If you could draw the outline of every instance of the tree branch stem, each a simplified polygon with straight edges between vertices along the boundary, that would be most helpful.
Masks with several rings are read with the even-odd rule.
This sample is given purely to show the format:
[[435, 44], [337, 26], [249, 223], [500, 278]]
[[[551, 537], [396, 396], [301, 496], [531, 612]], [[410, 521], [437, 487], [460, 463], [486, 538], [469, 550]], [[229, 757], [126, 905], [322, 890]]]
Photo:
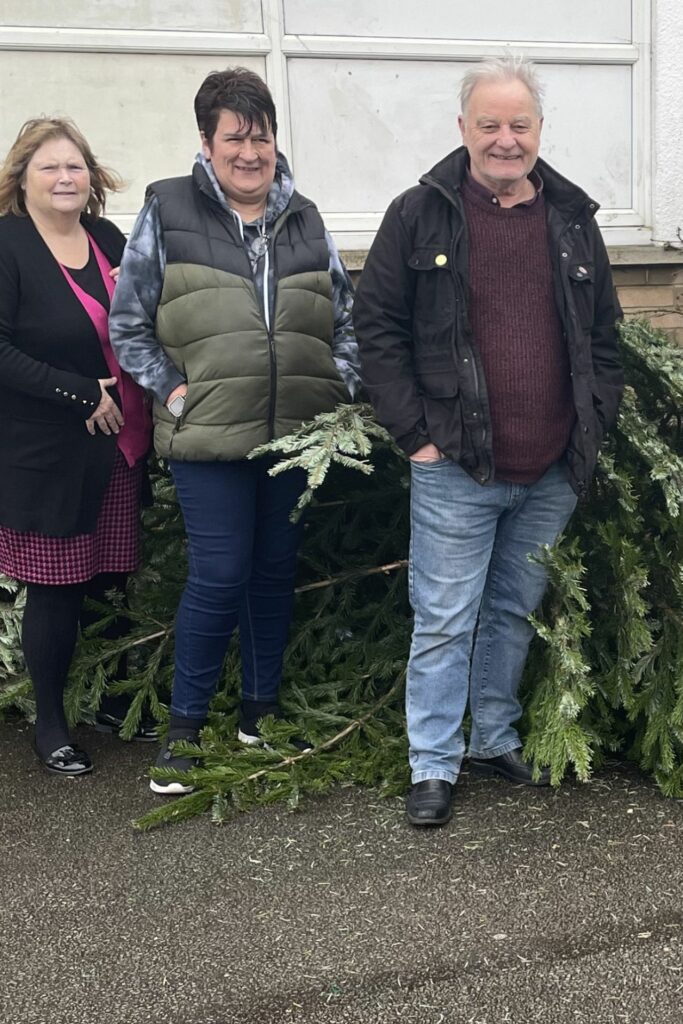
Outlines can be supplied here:
[[405, 558], [397, 561], [368, 569], [355, 571], [343, 574], [313, 583], [301, 586], [295, 589], [296, 594], [328, 587], [347, 580], [371, 575], [381, 573], [387, 573], [402, 568], [407, 567], [408, 562]]

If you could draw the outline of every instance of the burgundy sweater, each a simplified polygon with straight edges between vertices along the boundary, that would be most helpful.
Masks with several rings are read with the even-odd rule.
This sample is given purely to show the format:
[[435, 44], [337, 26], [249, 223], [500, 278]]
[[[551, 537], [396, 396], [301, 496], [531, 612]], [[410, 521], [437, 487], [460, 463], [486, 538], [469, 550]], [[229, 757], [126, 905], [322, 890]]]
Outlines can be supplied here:
[[469, 234], [469, 314], [475, 342], [482, 359], [491, 413], [493, 453], [496, 479], [522, 484], [535, 482], [565, 452], [575, 417], [566, 344], [554, 298], [551, 264], [547, 236], [545, 203], [541, 190], [532, 202], [509, 208], [501, 207], [486, 190], [471, 180], [464, 182], [462, 190]]

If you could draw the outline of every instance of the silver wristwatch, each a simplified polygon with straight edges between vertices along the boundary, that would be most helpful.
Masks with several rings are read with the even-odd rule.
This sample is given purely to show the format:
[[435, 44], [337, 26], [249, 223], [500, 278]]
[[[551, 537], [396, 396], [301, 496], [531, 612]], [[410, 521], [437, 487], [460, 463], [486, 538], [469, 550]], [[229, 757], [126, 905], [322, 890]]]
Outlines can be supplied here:
[[168, 409], [174, 417], [179, 418], [182, 414], [185, 403], [185, 395], [177, 395], [167, 406]]

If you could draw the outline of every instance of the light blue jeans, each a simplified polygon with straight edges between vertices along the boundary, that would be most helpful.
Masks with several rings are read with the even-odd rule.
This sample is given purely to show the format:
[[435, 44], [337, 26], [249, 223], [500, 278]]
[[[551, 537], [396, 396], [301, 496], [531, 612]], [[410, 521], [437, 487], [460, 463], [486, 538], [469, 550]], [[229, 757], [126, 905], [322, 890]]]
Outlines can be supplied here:
[[528, 558], [543, 544], [553, 544], [567, 523], [577, 503], [563, 463], [557, 462], [533, 485], [517, 485], [499, 481], [483, 487], [449, 459], [426, 463], [411, 462], [411, 534], [409, 590], [415, 617], [407, 680], [406, 708], [412, 780], [440, 779], [455, 783], [465, 749], [462, 723], [469, 695], [472, 724], [469, 754], [487, 759], [522, 746], [514, 725], [522, 713], [517, 694], [533, 630], [528, 618], [541, 601], [548, 580], [543, 567]]

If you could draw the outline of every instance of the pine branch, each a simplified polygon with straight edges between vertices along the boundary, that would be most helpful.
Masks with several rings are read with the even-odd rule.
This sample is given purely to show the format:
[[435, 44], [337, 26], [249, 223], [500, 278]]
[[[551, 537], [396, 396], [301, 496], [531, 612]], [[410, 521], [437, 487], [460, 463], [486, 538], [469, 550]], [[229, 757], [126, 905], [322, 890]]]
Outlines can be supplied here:
[[[197, 785], [197, 790], [162, 808], [158, 808], [136, 820], [133, 825], [141, 830], [147, 830], [160, 824], [195, 814], [195, 807], [198, 803], [203, 811], [219, 795], [223, 801], [229, 795], [234, 798], [237, 787], [253, 787], [254, 783], [269, 781], [284, 782], [287, 777], [286, 772], [305, 761], [312, 761], [318, 756], [335, 748], [377, 716], [382, 709], [393, 699], [403, 686], [405, 679], [405, 670], [397, 678], [391, 688], [365, 713], [349, 722], [334, 736], [320, 743], [311, 750], [289, 756], [240, 778], [237, 770], [231, 770], [227, 765], [223, 766], [222, 779], [201, 768], [192, 769], [187, 772], [179, 772], [172, 769], [152, 769], [152, 777], [173, 779], [183, 783]], [[193, 744], [177, 744], [179, 754], [202, 757], [205, 753], [201, 747]], [[202, 796], [203, 787], [207, 785], [207, 775], [211, 775], [211, 784], [207, 787], [209, 791]], [[265, 757], [270, 757], [270, 751], [265, 751]], [[264, 752], [258, 751], [255, 756], [261, 756]]]

